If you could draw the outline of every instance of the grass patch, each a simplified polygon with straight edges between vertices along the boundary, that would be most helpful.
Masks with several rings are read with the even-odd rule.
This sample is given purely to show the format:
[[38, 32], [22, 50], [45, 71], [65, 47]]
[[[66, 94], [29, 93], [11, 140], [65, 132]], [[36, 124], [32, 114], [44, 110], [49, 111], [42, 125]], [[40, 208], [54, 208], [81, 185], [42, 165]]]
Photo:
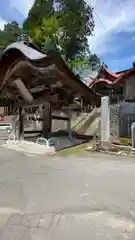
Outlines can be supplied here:
[[120, 138], [120, 143], [123, 144], [121, 143], [125, 144], [128, 144], [132, 142], [132, 139], [130, 138]]
[[88, 146], [88, 143], [85, 143], [72, 147], [61, 150], [55, 154], [58, 156], [64, 156], [73, 155], [79, 153], [84, 152], [85, 148], [89, 147]]

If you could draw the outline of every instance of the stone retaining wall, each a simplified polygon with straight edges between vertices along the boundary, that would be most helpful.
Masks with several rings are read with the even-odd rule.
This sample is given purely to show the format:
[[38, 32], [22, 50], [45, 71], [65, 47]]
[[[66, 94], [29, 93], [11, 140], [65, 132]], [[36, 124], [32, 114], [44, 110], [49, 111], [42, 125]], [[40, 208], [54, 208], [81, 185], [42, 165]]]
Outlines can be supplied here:
[[111, 141], [119, 140], [119, 134], [120, 118], [120, 113], [119, 115], [120, 108], [120, 104], [111, 104], [109, 105], [110, 109], [110, 135]]

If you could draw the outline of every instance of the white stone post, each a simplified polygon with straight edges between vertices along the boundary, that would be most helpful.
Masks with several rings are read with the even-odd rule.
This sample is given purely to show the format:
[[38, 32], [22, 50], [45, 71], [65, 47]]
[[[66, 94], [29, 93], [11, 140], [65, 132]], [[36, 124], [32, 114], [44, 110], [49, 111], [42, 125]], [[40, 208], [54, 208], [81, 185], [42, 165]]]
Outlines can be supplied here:
[[108, 149], [110, 145], [110, 114], [109, 101], [109, 97], [107, 96], [101, 98], [101, 147], [107, 149]]

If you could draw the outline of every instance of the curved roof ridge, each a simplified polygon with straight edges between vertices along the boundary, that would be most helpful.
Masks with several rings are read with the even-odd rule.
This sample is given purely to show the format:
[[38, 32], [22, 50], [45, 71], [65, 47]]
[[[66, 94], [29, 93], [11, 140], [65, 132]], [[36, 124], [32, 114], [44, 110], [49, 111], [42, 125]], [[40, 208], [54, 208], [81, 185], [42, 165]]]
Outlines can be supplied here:
[[91, 88], [98, 83], [104, 83], [110, 85], [114, 83], [110, 80], [105, 78], [101, 78], [97, 80], [92, 82], [89, 86]]
[[103, 66], [104, 70], [110, 75], [115, 78], [119, 78], [121, 74], [117, 74], [108, 69], [107, 67]]

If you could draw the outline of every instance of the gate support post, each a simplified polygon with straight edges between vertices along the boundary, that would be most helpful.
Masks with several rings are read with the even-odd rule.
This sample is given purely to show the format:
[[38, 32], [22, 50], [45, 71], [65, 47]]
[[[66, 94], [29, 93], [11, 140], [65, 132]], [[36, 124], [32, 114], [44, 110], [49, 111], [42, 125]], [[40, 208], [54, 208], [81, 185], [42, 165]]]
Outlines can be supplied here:
[[19, 129], [18, 136], [19, 140], [23, 140], [24, 138], [24, 109], [23, 108], [19, 108]]
[[52, 122], [52, 108], [51, 103], [47, 102], [45, 102], [43, 106], [44, 106], [43, 113], [43, 137], [47, 139], [49, 138], [51, 134]]
[[67, 129], [68, 135], [70, 140], [72, 140], [72, 135], [71, 122], [71, 110], [69, 107], [68, 116], [67, 125]]

